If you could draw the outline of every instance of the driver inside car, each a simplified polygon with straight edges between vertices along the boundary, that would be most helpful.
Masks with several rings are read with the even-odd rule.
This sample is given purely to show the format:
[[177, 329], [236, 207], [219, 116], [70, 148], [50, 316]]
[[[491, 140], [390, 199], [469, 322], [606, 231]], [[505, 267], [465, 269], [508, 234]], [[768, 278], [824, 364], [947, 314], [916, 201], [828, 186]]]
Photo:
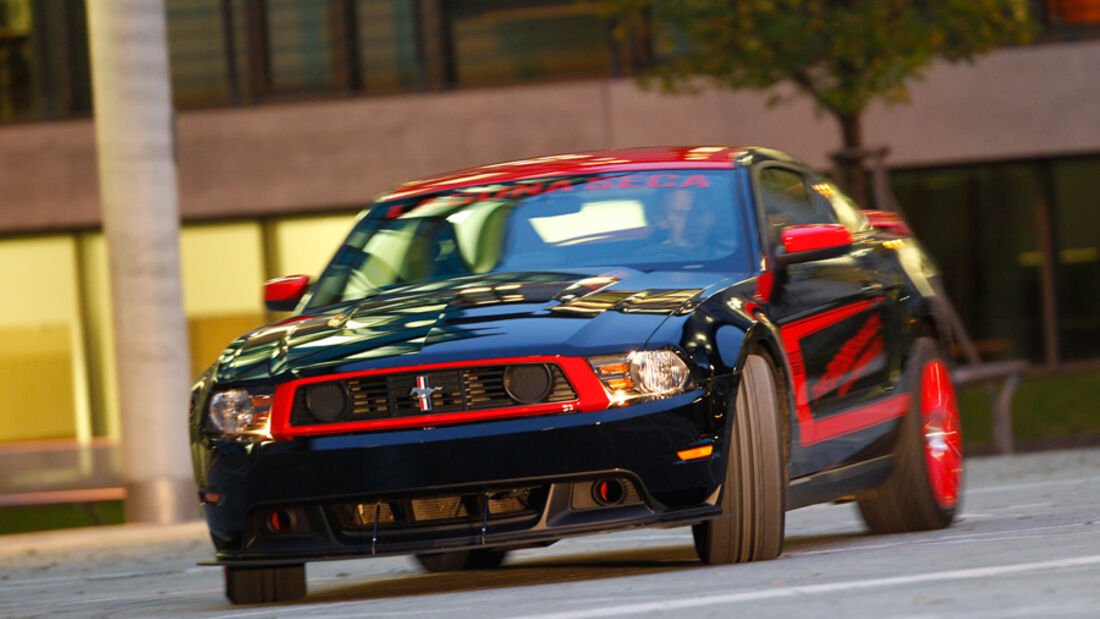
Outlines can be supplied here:
[[683, 253], [696, 252], [700, 249], [709, 250], [705, 247], [711, 240], [715, 224], [715, 214], [699, 191], [688, 189], [678, 189], [668, 193], [664, 204], [663, 219], [658, 225], [666, 236], [657, 249], [660, 253]]

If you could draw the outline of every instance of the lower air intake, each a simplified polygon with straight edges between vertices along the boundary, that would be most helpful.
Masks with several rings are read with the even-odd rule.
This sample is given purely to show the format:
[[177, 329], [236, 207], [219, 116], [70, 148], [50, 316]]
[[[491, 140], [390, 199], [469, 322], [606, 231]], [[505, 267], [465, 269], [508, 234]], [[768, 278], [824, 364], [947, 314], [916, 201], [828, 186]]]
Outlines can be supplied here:
[[484, 518], [488, 520], [537, 515], [541, 511], [546, 499], [547, 489], [544, 485], [468, 494], [394, 499], [382, 499], [370, 502], [337, 504], [332, 506], [341, 528], [348, 531], [365, 530], [380, 529], [406, 528], [447, 524], [480, 524]]

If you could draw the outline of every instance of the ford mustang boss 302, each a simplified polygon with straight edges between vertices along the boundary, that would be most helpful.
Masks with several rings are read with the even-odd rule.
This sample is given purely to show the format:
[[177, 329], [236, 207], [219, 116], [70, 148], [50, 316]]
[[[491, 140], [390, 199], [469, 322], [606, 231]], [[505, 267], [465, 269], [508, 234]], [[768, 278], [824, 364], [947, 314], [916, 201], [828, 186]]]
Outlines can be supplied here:
[[305, 562], [410, 553], [432, 571], [497, 567], [510, 549], [547, 545], [565, 537], [643, 526], [691, 526], [699, 558], [709, 564], [773, 559], [783, 548], [785, 510], [822, 502], [853, 499], [871, 531], [900, 532], [945, 527], [953, 520], [959, 496], [962, 457], [957, 410], [936, 316], [935, 267], [896, 215], [862, 212], [830, 182], [783, 153], [763, 148], [687, 147], [635, 149], [560, 155], [489, 165], [398, 185], [365, 209], [317, 281], [295, 275], [270, 281], [264, 290], [268, 308], [294, 313], [235, 340], [193, 387], [190, 431], [199, 495], [232, 603], [294, 600], [306, 594]]

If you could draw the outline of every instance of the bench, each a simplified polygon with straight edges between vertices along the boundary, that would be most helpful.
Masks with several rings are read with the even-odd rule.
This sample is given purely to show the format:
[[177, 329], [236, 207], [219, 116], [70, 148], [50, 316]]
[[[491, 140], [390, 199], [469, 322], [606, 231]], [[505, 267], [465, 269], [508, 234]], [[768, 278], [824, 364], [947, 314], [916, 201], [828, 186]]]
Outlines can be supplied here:
[[0, 469], [5, 473], [0, 479], [0, 508], [68, 504], [83, 506], [96, 519], [96, 513], [92, 506], [98, 502], [123, 500], [125, 496], [121, 473], [121, 457], [117, 441], [110, 438], [94, 438], [87, 441], [72, 439], [61, 439], [0, 444]]
[[[957, 387], [981, 383], [987, 384], [992, 406], [992, 435], [995, 452], [999, 454], [1010, 454], [1014, 451], [1012, 421], [1012, 401], [1021, 376], [1029, 367], [1028, 362], [1021, 360], [1011, 360], [967, 365], [956, 367], [952, 372], [952, 381]], [[994, 385], [1000, 380], [1000, 386]]]

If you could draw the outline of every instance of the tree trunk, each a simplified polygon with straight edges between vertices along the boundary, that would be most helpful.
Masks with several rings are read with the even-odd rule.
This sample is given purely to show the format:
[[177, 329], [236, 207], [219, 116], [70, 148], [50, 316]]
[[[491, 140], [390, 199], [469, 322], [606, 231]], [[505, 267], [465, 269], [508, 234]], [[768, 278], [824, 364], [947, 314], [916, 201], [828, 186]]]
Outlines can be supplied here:
[[837, 180], [843, 190], [863, 208], [871, 208], [867, 181], [866, 170], [863, 162], [867, 155], [863, 147], [861, 117], [859, 113], [846, 115], [838, 114], [837, 118], [841, 126], [844, 148], [833, 156], [837, 159], [839, 176]]

